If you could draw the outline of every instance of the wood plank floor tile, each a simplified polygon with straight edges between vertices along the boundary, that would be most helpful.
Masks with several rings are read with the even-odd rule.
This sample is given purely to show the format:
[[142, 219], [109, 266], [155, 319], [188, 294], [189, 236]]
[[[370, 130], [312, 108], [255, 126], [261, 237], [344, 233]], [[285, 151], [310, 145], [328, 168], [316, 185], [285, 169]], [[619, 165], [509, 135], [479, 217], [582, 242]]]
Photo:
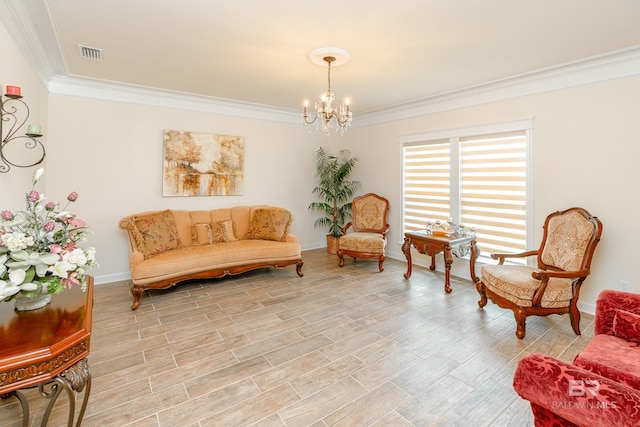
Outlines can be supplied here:
[[[405, 280], [406, 262], [387, 258], [381, 274], [375, 260], [349, 261], [340, 269], [337, 257], [321, 249], [303, 252], [305, 276], [297, 277], [294, 268], [273, 269], [265, 268], [226, 278], [191, 282], [169, 289], [144, 292], [141, 306], [132, 312], [129, 280], [95, 286], [90, 362], [93, 380], [84, 426], [152, 427], [163, 426], [203, 427], [208, 425], [278, 427], [346, 425], [350, 427], [457, 426], [533, 426], [530, 405], [516, 395], [511, 381], [519, 358], [530, 352], [546, 353], [570, 362], [593, 337], [593, 316], [582, 314], [582, 337], [573, 333], [568, 316], [528, 317], [526, 338], [516, 339], [514, 314], [491, 303], [479, 310], [476, 287], [466, 278], [452, 277], [452, 294], [444, 294], [444, 274], [430, 271], [423, 258], [414, 265], [412, 278]], [[21, 426], [21, 410], [15, 399], [1, 399], [0, 404], [0, 427]], [[31, 425], [37, 425], [45, 405], [35, 389], [25, 391], [33, 406]], [[66, 401], [59, 401], [52, 413], [51, 426], [65, 425]]]

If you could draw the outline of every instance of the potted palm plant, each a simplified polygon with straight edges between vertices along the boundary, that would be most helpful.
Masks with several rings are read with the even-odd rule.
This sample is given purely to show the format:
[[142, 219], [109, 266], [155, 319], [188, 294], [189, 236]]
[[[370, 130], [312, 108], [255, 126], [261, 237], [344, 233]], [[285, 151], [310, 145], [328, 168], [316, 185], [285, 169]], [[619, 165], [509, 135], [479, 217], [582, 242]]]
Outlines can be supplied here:
[[337, 240], [341, 234], [340, 230], [351, 215], [351, 201], [355, 192], [361, 188], [361, 182], [349, 180], [350, 175], [358, 161], [349, 150], [341, 150], [335, 155], [330, 153], [324, 148], [320, 146], [315, 155], [315, 163], [316, 175], [319, 179], [319, 184], [312, 191], [321, 201], [311, 203], [308, 209], [320, 212], [323, 216], [317, 219], [313, 225], [320, 227], [328, 227], [329, 231], [327, 235], [327, 252], [334, 255], [337, 251]]

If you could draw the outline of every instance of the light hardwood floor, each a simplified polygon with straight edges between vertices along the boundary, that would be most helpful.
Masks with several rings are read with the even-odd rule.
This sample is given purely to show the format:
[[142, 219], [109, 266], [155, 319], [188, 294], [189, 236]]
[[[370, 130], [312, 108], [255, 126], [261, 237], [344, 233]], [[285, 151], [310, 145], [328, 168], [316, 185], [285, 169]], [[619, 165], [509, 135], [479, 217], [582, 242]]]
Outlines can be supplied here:
[[[239, 276], [182, 285], [167, 291], [157, 291], [145, 296], [139, 310], [131, 311], [127, 282], [98, 285], [95, 289], [94, 323], [89, 361], [94, 381], [83, 426], [395, 426], [532, 426], [529, 404], [518, 397], [511, 386], [516, 362], [527, 352], [542, 352], [570, 362], [593, 335], [593, 316], [582, 314], [582, 337], [574, 336], [567, 316], [529, 317], [525, 340], [516, 339], [513, 314], [490, 303], [484, 310], [477, 309], [478, 294], [470, 281], [452, 277], [452, 294], [443, 293], [444, 275], [416, 265], [410, 280], [403, 279], [407, 263], [387, 258], [384, 272], [379, 274], [376, 261], [346, 259], [344, 268], [323, 249], [303, 252], [305, 277], [299, 279], [294, 268], [258, 270]], [[21, 413], [14, 399], [0, 401], [0, 426], [20, 426]], [[53, 425], [64, 425], [63, 400], [56, 406]], [[39, 399], [31, 395], [37, 413]]]

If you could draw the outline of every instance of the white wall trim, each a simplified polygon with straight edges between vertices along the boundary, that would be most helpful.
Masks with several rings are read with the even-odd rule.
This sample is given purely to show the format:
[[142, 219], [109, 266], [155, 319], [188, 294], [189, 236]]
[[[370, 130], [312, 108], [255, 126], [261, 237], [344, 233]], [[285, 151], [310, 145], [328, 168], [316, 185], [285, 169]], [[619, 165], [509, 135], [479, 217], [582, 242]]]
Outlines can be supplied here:
[[53, 77], [48, 84], [48, 89], [51, 94], [74, 96], [109, 101], [129, 103], [175, 109], [195, 111], [262, 120], [301, 125], [300, 111], [218, 98], [150, 88], [76, 77], [58, 76]]
[[[484, 84], [426, 98], [358, 115], [357, 128], [392, 121], [427, 115], [450, 110], [519, 97], [622, 78], [640, 75], [640, 45], [630, 48], [558, 66], [519, 75]], [[354, 117], [354, 128], [357, 122]]]

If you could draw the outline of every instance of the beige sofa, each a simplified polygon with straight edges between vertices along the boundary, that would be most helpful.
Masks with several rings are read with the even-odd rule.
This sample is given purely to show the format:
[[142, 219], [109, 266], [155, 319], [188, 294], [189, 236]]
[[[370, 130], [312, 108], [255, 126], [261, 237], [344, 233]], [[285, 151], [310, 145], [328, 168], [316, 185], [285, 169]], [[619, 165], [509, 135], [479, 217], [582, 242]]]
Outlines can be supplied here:
[[301, 250], [295, 236], [288, 233], [293, 216], [286, 209], [263, 205], [253, 206], [241, 206], [223, 209], [190, 211], [184, 210], [171, 210], [144, 212], [128, 216], [120, 220], [119, 226], [126, 231], [130, 245], [129, 262], [132, 281], [133, 311], [140, 305], [142, 293], [147, 289], [166, 289], [186, 280], [204, 278], [217, 278], [241, 273], [263, 267], [282, 267], [295, 264], [298, 276], [303, 277]]

